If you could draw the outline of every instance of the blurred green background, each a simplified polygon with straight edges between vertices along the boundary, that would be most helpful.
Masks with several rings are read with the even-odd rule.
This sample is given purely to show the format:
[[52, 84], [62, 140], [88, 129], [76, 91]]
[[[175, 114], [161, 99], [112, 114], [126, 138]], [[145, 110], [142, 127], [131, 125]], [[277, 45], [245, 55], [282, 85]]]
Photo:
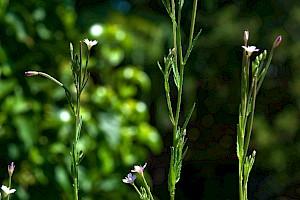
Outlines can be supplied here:
[[[72, 89], [69, 42], [72, 42], [77, 53], [80, 40], [86, 38], [99, 40], [99, 44], [92, 48], [89, 70], [91, 77], [83, 94], [82, 106], [83, 126], [80, 143], [85, 156], [80, 167], [80, 190], [85, 199], [138, 199], [132, 187], [121, 182], [134, 165], [148, 162], [147, 173], [157, 199], [168, 199], [167, 178], [172, 129], [167, 112], [163, 86], [163, 78], [155, 62], [162, 60], [172, 46], [171, 23], [160, 0], [25, 0], [21, 2], [16, 0], [0, 0], [0, 184], [8, 184], [7, 165], [13, 160], [16, 166], [12, 185], [18, 190], [11, 199], [72, 199], [69, 152], [70, 137], [74, 128], [74, 121], [63, 90], [42, 77], [25, 77], [24, 72], [30, 70], [42, 71], [52, 75]], [[238, 199], [236, 143], [236, 129], [240, 92], [240, 75], [243, 35], [245, 28], [250, 30], [250, 45], [255, 45], [260, 49], [270, 50], [274, 40], [280, 34], [284, 39], [276, 50], [269, 72], [258, 96], [253, 135], [250, 148], [257, 151], [256, 162], [250, 176], [248, 199], [300, 199], [300, 150], [299, 123], [300, 89], [300, 3], [295, 0], [258, 1], [216, 0], [201, 0], [199, 4], [195, 29], [203, 29], [201, 36], [188, 62], [185, 79], [183, 114], [186, 115], [192, 104], [196, 101], [196, 109], [187, 130], [189, 150], [183, 163], [182, 178], [177, 187], [177, 199]], [[187, 42], [193, 0], [186, 0], [183, 12], [183, 41]]]

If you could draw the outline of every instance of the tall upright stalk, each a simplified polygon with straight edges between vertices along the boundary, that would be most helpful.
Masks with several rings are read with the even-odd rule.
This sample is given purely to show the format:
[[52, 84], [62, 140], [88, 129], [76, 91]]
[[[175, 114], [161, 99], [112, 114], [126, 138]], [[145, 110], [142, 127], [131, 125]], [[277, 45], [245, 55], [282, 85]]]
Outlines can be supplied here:
[[82, 125], [82, 120], [80, 112], [81, 106], [81, 94], [89, 78], [89, 75], [87, 71], [88, 63], [90, 52], [91, 47], [97, 43], [97, 41], [90, 41], [86, 39], [83, 41], [88, 45], [88, 50], [87, 57], [84, 69], [84, 71], [82, 65], [82, 43], [80, 40], [79, 58], [77, 54], [73, 55], [73, 46], [74, 45], [70, 44], [71, 57], [72, 61], [71, 66], [73, 76], [73, 80], [75, 85], [76, 91], [76, 110], [74, 110], [72, 104], [70, 104], [73, 110], [75, 117], [75, 132], [73, 135], [71, 155], [71, 171], [73, 179], [73, 184], [74, 196], [75, 200], [79, 200], [79, 175], [78, 177], [79, 169], [79, 163], [82, 156], [79, 152], [77, 148], [77, 144], [80, 136]]
[[77, 146], [78, 141], [80, 136], [82, 124], [82, 120], [80, 112], [81, 104], [81, 94], [89, 78], [89, 75], [87, 70], [89, 57], [91, 47], [97, 44], [97, 41], [89, 41], [87, 38], [83, 41], [86, 43], [88, 50], [85, 67], [83, 71], [82, 62], [82, 42], [80, 41], [79, 51], [79, 55], [73, 53], [73, 46], [70, 42], [71, 64], [72, 76], [76, 91], [76, 103], [74, 108], [71, 94], [67, 88], [60, 82], [56, 79], [49, 75], [43, 72], [29, 71], [25, 72], [25, 75], [29, 76], [40, 75], [45, 77], [52, 81], [64, 89], [69, 103], [74, 115], [75, 121], [75, 131], [73, 134], [72, 138], [70, 155], [71, 159], [71, 174], [73, 181], [73, 190], [74, 200], [79, 200], [79, 167], [80, 161], [83, 155], [79, 153]]
[[244, 32], [244, 46], [241, 46], [244, 48], [242, 64], [241, 83], [241, 102], [239, 112], [239, 122], [237, 126], [237, 154], [239, 162], [239, 200], [247, 200], [247, 186], [249, 175], [254, 163], [255, 159], [256, 151], [254, 150], [251, 155], [247, 156], [248, 154], [248, 150], [251, 137], [254, 116], [256, 97], [270, 65], [273, 55], [274, 49], [278, 46], [281, 41], [281, 36], [278, 36], [274, 42], [273, 46], [267, 60], [266, 65], [264, 61], [267, 57], [267, 52], [266, 50], [261, 53], [251, 64], [251, 56], [254, 51], [260, 51], [254, 46], [248, 46], [249, 32], [248, 30]]
[[[169, 173], [168, 182], [168, 187], [170, 194], [170, 199], [173, 200], [175, 199], [175, 187], [176, 183], [180, 180], [180, 176], [182, 164], [182, 161], [187, 150], [187, 147], [184, 147], [186, 142], [186, 127], [194, 109], [195, 104], [191, 109], [183, 125], [179, 125], [179, 120], [181, 116], [182, 96], [183, 91], [184, 75], [184, 71], [186, 63], [195, 43], [200, 35], [201, 31], [198, 32], [195, 38], [193, 37], [194, 33], [194, 29], [196, 16], [197, 6], [197, 0], [194, 0], [192, 12], [192, 17], [190, 29], [189, 45], [184, 57], [183, 56], [181, 32], [181, 17], [184, 0], [178, 0], [178, 4], [177, 8], [174, 0], [162, 0], [162, 4], [163, 3], [171, 19], [172, 23], [173, 47], [169, 52], [168, 56], [164, 58], [164, 70], [158, 62], [158, 65], [164, 77], [164, 83], [167, 102], [169, 112], [169, 116], [173, 126], [173, 144], [171, 147], [171, 153]], [[170, 98], [170, 83], [169, 78], [172, 72], [173, 74], [174, 82], [176, 86], [177, 90], [177, 99], [175, 111], [173, 111], [172, 102]]]

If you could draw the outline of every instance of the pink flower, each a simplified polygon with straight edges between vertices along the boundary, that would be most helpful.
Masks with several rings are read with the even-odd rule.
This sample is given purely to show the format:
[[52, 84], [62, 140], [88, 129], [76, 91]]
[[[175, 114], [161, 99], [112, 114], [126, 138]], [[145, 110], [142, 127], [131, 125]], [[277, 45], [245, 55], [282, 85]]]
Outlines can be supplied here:
[[242, 46], [243, 49], [244, 47], [244, 49], [247, 53], [248, 56], [251, 56], [252, 53], [256, 51], [258, 51], [260, 50], [255, 47], [257, 46]]
[[136, 178], [136, 175], [133, 175], [130, 173], [127, 175], [128, 176], [121, 180], [125, 183], [132, 184]]
[[134, 166], [134, 169], [130, 171], [132, 172], [136, 172], [143, 176], [143, 171], [147, 164], [146, 162], [143, 167], [141, 166]]

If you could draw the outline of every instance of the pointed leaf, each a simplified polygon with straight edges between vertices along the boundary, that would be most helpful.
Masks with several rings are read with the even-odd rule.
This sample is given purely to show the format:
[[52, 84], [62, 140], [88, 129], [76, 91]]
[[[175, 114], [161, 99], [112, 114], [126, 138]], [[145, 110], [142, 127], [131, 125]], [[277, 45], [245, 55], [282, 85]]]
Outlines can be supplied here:
[[192, 52], [192, 50], [198, 39], [202, 31], [202, 29], [200, 29], [200, 30], [197, 34], [193, 40], [192, 44], [189, 45], [187, 52], [184, 58], [184, 65], [185, 65], [189, 57], [191, 52]]
[[190, 110], [185, 122], [182, 128], [184, 129], [182, 130], [186, 129], [188, 123], [192, 115], [195, 108], [195, 102]]

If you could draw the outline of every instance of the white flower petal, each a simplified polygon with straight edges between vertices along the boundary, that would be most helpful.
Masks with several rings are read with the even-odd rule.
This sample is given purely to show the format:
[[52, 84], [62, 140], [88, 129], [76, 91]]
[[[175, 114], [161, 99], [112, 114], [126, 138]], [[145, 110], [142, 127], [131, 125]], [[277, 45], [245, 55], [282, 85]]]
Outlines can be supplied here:
[[89, 51], [93, 46], [94, 46], [98, 44], [98, 41], [96, 40], [90, 41], [90, 40], [86, 38], [86, 39], [83, 40], [86, 45], [87, 45]]
[[6, 195], [11, 194], [17, 191], [15, 190], [17, 189], [9, 189], [7, 186], [3, 185], [2, 184], [1, 188], [4, 192]]
[[257, 46], [242, 46], [243, 49], [244, 47], [244, 49], [247, 53], [248, 56], [251, 56], [252, 53], [256, 51], [258, 51], [260, 50], [255, 47]]

